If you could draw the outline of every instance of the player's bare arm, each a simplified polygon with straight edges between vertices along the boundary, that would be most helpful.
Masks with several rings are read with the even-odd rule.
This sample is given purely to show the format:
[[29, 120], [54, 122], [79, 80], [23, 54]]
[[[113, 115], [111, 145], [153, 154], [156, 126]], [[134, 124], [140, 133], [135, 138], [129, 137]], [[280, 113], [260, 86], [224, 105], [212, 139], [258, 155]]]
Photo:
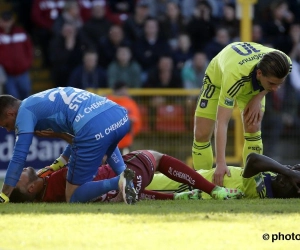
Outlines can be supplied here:
[[248, 155], [244, 172], [243, 173], [243, 177], [248, 178], [249, 178], [261, 172], [267, 172], [269, 171], [284, 175], [284, 176], [288, 177], [290, 182], [298, 191], [300, 194], [300, 189], [297, 185], [297, 183], [300, 183], [300, 172], [280, 163], [266, 156], [254, 153], [252, 153]]

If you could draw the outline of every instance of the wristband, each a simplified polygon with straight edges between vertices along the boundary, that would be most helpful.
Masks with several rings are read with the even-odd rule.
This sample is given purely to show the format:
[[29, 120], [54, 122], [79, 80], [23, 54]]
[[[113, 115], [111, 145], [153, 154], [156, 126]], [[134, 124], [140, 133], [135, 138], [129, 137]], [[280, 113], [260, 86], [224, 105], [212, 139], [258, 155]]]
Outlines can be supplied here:
[[56, 171], [64, 167], [67, 163], [67, 161], [61, 156], [55, 160], [49, 167], [52, 169], [54, 170], [52, 171]]

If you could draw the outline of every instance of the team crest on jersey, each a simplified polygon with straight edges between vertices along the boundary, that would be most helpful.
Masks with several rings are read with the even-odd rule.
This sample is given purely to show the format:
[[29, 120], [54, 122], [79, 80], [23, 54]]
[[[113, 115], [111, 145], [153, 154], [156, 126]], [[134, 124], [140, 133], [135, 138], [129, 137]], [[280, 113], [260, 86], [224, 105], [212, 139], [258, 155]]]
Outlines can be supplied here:
[[208, 100], [204, 99], [201, 99], [200, 102], [200, 108], [206, 108], [208, 103]]
[[229, 106], [233, 106], [234, 102], [234, 100], [227, 98], [225, 98], [225, 105]]

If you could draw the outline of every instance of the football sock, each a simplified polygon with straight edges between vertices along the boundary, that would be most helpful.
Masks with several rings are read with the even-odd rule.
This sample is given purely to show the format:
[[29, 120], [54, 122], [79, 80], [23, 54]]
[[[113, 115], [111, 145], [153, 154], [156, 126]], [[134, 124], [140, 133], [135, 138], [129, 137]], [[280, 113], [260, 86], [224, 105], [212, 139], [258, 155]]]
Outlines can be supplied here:
[[193, 169], [189, 167], [179, 160], [170, 156], [166, 155], [164, 155], [160, 160], [159, 164], [156, 170], [159, 171], [171, 179], [177, 181], [177, 182], [186, 184], [191, 186], [197, 189], [199, 189], [209, 194], [214, 189], [216, 185], [208, 181]]
[[116, 175], [120, 175], [125, 169], [126, 167], [124, 162], [120, 151], [118, 147], [117, 147], [112, 154], [107, 160], [107, 162], [116, 174]]
[[80, 186], [76, 189], [71, 197], [70, 202], [87, 202], [91, 201], [108, 192], [112, 190], [119, 190], [118, 184], [120, 176], [119, 176], [108, 179], [88, 182]]
[[145, 200], [145, 199], [154, 200], [173, 200], [174, 194], [172, 193], [165, 193], [154, 191], [148, 190], [144, 190], [140, 195], [140, 199]]
[[263, 152], [263, 145], [261, 135], [261, 131], [259, 131], [255, 133], [244, 133], [244, 139], [245, 137], [243, 152], [243, 163], [245, 167], [246, 160], [248, 155], [252, 152], [260, 154], [264, 153]]
[[196, 170], [205, 169], [210, 170], [208, 169], [212, 169], [213, 165], [213, 154], [212, 147], [210, 142], [196, 142], [196, 140], [194, 138], [192, 150], [193, 168]]

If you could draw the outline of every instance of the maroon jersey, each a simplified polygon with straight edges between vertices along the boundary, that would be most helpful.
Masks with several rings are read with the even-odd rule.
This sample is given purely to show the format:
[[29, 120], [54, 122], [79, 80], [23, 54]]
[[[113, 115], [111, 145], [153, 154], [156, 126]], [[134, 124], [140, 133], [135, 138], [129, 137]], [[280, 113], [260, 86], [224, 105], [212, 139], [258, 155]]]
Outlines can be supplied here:
[[[145, 150], [141, 150], [132, 152], [123, 156], [124, 161], [127, 167], [135, 171], [135, 177], [133, 181], [135, 187], [138, 194], [145, 189], [145, 187], [149, 185], [153, 178], [155, 170], [156, 162], [152, 154]], [[45, 177], [46, 187], [43, 195], [41, 201], [44, 202], [66, 202], [65, 194], [66, 180], [67, 168], [64, 168], [55, 172], [49, 176]], [[96, 175], [93, 180], [95, 181], [112, 178], [116, 176], [114, 172], [107, 163], [106, 165], [100, 166]], [[113, 198], [117, 195], [118, 191], [112, 190], [106, 194], [101, 196], [96, 199], [96, 201], [108, 201]]]
[[[135, 171], [135, 177], [133, 181], [134, 186], [140, 199], [140, 194], [151, 182], [153, 178], [156, 167], [156, 160], [150, 152], [146, 150], [137, 150], [139, 151], [134, 151], [127, 154], [123, 155], [123, 159], [128, 168]], [[109, 165], [105, 165], [99, 168], [97, 174], [94, 180], [100, 180], [112, 178], [116, 176], [116, 175]], [[109, 200], [115, 197], [109, 192], [105, 198], [105, 200]], [[117, 194], [117, 191], [114, 191], [114, 194]], [[99, 201], [103, 200], [103, 195], [101, 200]]]
[[[66, 202], [65, 192], [66, 184], [66, 176], [68, 169], [64, 168], [57, 171], [46, 177], [44, 177], [44, 180], [46, 185], [44, 193], [42, 196], [41, 200], [37, 200], [37, 201], [44, 202]], [[99, 167], [97, 174], [94, 179], [95, 180], [99, 180], [111, 178], [116, 176], [116, 175], [113, 171], [109, 166], [110, 165], [106, 165]], [[94, 201], [108, 201], [116, 196], [118, 192], [113, 190], [104, 195], [103, 195], [99, 197]]]
[[129, 168], [135, 171], [135, 177], [133, 181], [133, 183], [139, 198], [140, 198], [140, 192], [142, 192], [151, 182], [153, 178], [156, 167], [156, 163], [155, 159], [152, 154], [148, 151], [146, 150], [140, 150], [138, 151], [134, 151], [127, 154], [123, 156], [124, 161], [128, 168]]
[[66, 184], [66, 180], [67, 168], [63, 168], [46, 177], [44, 177], [46, 185], [46, 187], [44, 193], [41, 199], [42, 202], [66, 202], [65, 192]]

